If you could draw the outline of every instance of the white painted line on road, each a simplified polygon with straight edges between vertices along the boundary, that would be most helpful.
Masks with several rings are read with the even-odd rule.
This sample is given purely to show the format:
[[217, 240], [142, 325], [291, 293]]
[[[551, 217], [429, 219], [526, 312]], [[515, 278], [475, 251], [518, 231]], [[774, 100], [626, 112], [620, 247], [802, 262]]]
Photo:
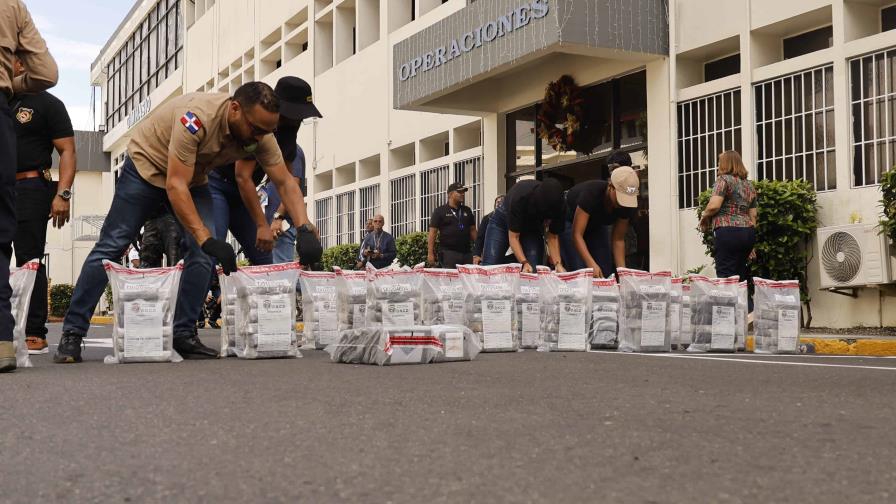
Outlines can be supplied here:
[[[896, 367], [871, 366], [859, 365], [837, 364], [814, 363], [808, 362], [794, 362], [767, 360], [748, 359], [725, 357], [714, 357], [703, 355], [690, 355], [663, 353], [646, 353], [624, 352], [599, 352], [601, 353], [621, 355], [638, 355], [642, 356], [672, 358], [702, 360], [710, 360], [726, 362], [751, 363], [784, 365], [822, 367], [851, 368], [881, 370], [896, 371]], [[779, 357], [788, 357], [783, 355]]]

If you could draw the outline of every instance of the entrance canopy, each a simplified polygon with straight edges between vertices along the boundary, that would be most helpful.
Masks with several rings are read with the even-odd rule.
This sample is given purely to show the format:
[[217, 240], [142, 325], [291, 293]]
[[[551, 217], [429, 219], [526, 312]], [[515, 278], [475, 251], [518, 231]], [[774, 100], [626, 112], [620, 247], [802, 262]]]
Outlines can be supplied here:
[[400, 109], [452, 112], [495, 112], [501, 110], [495, 95], [507, 83], [526, 79], [527, 75], [560, 75], [570, 63], [586, 59], [592, 62], [647, 61], [669, 54], [668, 0], [480, 0], [395, 45], [393, 49], [394, 107]]

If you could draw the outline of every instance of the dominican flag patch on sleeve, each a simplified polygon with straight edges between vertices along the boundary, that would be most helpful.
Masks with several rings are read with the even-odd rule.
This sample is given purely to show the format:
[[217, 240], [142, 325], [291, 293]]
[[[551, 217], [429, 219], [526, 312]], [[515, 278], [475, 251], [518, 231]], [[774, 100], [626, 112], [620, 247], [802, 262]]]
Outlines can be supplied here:
[[202, 126], [200, 119], [192, 112], [188, 111], [181, 117], [180, 121], [184, 126], [190, 133], [195, 135], [199, 130]]

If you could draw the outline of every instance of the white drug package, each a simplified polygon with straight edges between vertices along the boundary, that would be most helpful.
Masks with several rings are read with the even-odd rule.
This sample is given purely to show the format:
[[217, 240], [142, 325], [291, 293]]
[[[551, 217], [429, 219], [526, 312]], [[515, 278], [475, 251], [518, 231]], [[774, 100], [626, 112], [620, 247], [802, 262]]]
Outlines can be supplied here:
[[217, 270], [221, 292], [221, 304], [222, 316], [220, 353], [220, 357], [237, 356], [236, 348], [242, 348], [245, 346], [237, 329], [236, 323], [237, 299], [235, 285], [231, 280], [231, 276], [224, 275], [222, 268], [218, 267]]
[[618, 285], [614, 277], [592, 280], [592, 313], [590, 331], [590, 343], [591, 349], [614, 349], [618, 347], [618, 331], [620, 298]]
[[231, 274], [227, 281], [234, 286], [237, 300], [236, 309], [236, 330], [241, 346], [235, 347], [235, 352], [238, 357], [248, 359], [281, 358], [290, 358], [301, 357], [298, 348], [298, 336], [296, 330], [296, 303], [295, 288], [300, 272], [300, 266], [297, 262], [241, 268]]
[[336, 275], [338, 322], [338, 331], [362, 328], [367, 326], [367, 317], [366, 313], [367, 307], [367, 288], [366, 271], [359, 271], [345, 270], [334, 266], [333, 270]]
[[331, 272], [320, 272], [300, 271], [299, 275], [302, 297], [304, 332], [304, 340], [306, 345], [314, 344], [313, 348], [321, 350], [336, 342], [338, 338], [338, 310], [336, 274]]
[[683, 279], [675, 276], [672, 280], [672, 288], [670, 292], [670, 308], [671, 340], [673, 349], [680, 349], [678, 343], [681, 338], [681, 321], [682, 293]]
[[694, 333], [694, 340], [687, 350], [691, 352], [736, 352], [736, 346], [738, 290], [739, 278], [735, 277], [713, 279], [703, 276], [695, 275], [690, 277], [691, 284], [692, 307], [691, 320]]
[[422, 321], [420, 305], [421, 293], [422, 267], [394, 269], [390, 268], [377, 269], [368, 264], [366, 272], [367, 284], [367, 314], [368, 326], [379, 326], [377, 325], [408, 327], [421, 325]]
[[521, 265], [515, 264], [487, 266], [467, 265], [459, 266], [458, 270], [466, 292], [465, 303], [465, 325], [473, 331], [482, 341], [484, 352], [514, 352], [520, 349], [519, 334], [517, 328], [517, 316], [515, 301]]
[[131, 269], [109, 261], [102, 261], [111, 286], [113, 304], [113, 356], [106, 356], [105, 363], [156, 362], [178, 362], [183, 359], [173, 349], [173, 322], [183, 265], [182, 261], [172, 268]]
[[799, 339], [801, 324], [801, 302], [799, 282], [795, 280], [781, 281], [775, 281], [758, 278], [754, 278], [755, 292], [754, 325], [755, 329], [754, 352], [759, 353], [793, 354], [799, 352]]
[[26, 330], [27, 314], [30, 306], [30, 302], [36, 277], [40, 264], [38, 260], [32, 260], [19, 267], [10, 268], [9, 282], [12, 288], [11, 310], [14, 321], [13, 336], [17, 368], [23, 368], [32, 367], [26, 343]]
[[576, 271], [559, 273], [553, 272], [540, 275], [542, 282], [542, 328], [543, 342], [539, 351], [587, 351], [589, 346], [589, 332], [591, 320], [593, 269], [587, 268]]
[[748, 333], [748, 298], [749, 294], [747, 281], [743, 281], [738, 284], [738, 299], [736, 315], [736, 346], [738, 351], [744, 351], [746, 347], [746, 337]]
[[[542, 342], [541, 333], [541, 281], [538, 273], [520, 273], [516, 297], [516, 306], [520, 347], [524, 349], [538, 349]], [[551, 271], [547, 267], [539, 266], [537, 270]]]
[[423, 325], [437, 325], [441, 324], [464, 325], [464, 304], [465, 292], [456, 269], [443, 269], [427, 268], [422, 270], [422, 317]]
[[671, 352], [671, 332], [670, 311], [672, 282], [671, 272], [667, 271], [652, 273], [633, 269], [619, 268], [617, 274], [619, 279], [621, 300], [620, 339], [619, 350], [625, 352]]
[[693, 339], [692, 312], [691, 288], [690, 284], [682, 284], [681, 312], [681, 320], [678, 344], [678, 350], [684, 350], [688, 348]]

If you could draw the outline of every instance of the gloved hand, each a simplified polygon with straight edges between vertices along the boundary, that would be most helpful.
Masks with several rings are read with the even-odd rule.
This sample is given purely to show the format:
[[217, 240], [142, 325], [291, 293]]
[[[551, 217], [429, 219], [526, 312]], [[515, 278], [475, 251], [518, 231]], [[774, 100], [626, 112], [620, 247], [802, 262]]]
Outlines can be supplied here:
[[201, 246], [202, 251], [216, 259], [220, 263], [225, 276], [237, 270], [235, 253], [231, 245], [224, 241], [213, 238], [208, 238]]
[[299, 257], [299, 263], [305, 266], [310, 266], [318, 263], [321, 259], [323, 251], [321, 244], [314, 232], [305, 225], [297, 227], [296, 246], [296, 250]]

